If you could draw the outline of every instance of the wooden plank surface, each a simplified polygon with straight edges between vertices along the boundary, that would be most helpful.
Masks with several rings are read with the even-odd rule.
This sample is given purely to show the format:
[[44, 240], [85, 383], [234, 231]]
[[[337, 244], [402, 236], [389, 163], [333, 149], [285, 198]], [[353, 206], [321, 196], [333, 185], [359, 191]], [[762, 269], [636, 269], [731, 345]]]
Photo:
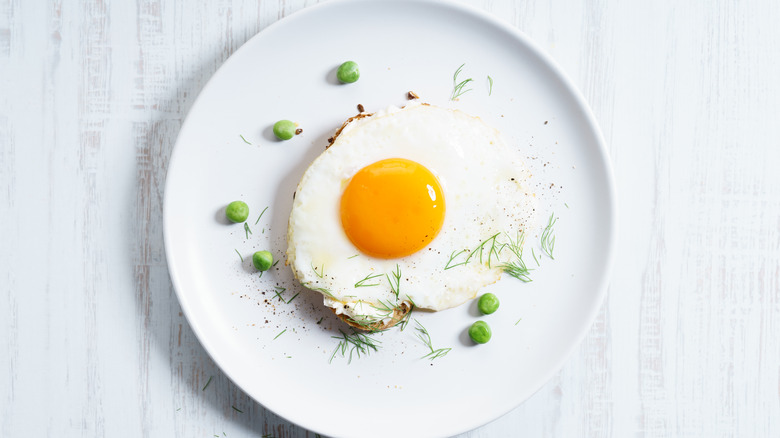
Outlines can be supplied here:
[[[182, 315], [168, 276], [162, 241], [163, 186], [169, 157], [184, 116], [209, 77], [246, 40], [272, 23], [317, 1], [287, 0], [132, 0], [0, 0], [0, 436], [240, 436], [311, 437], [315, 434], [284, 421], [248, 398], [222, 374], [200, 345]], [[616, 1], [471, 1], [521, 29], [556, 59], [583, 92], [599, 120], [610, 149], [619, 191], [619, 249], [608, 298], [590, 333], [562, 370], [531, 399], [504, 417], [461, 437], [570, 436], [719, 436], [780, 437], [780, 55], [780, 3], [773, 1], [626, 2]]]

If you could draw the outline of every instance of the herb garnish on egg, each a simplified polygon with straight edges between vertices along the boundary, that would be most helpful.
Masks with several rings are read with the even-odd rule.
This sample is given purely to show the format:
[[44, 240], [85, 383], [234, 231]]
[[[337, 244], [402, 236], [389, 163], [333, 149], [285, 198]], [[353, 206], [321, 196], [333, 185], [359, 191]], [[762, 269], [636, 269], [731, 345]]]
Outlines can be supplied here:
[[374, 283], [366, 284], [366, 282], [370, 281], [375, 278], [381, 277], [383, 275], [379, 274], [375, 274], [373, 275], [369, 274], [361, 280], [356, 283], [355, 284], [355, 288], [362, 287], [366, 287], [379, 286], [379, 283]]

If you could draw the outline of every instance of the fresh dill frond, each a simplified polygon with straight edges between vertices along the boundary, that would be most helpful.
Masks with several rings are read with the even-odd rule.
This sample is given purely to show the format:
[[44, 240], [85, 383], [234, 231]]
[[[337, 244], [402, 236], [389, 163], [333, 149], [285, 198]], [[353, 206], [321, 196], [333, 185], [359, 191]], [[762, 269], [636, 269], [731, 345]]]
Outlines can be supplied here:
[[279, 337], [288, 330], [286, 329], [284, 329], [284, 330], [277, 334], [273, 339], [274, 340], [275, 340]]
[[240, 253], [236, 248], [235, 251], [239, 256], [242, 263], [244, 262], [243, 256]]
[[358, 359], [361, 355], [368, 355], [372, 351], [378, 351], [378, 346], [381, 342], [371, 337], [372, 334], [360, 333], [353, 329], [350, 335], [339, 329], [342, 336], [331, 336], [335, 339], [339, 339], [339, 342], [333, 352], [329, 361], [330, 364], [338, 352], [343, 357], [347, 357], [346, 353], [349, 350], [348, 363], [351, 363], [353, 355], [357, 355]]
[[397, 263], [395, 271], [391, 273], [393, 280], [386, 274], [385, 275], [390, 285], [391, 289], [393, 293], [396, 297], [397, 300], [400, 293], [400, 289], [401, 271], [400, 267]]
[[300, 293], [296, 293], [291, 299], [286, 302], [288, 304], [290, 304], [299, 294]]
[[269, 207], [267, 205], [260, 214], [257, 219], [255, 223], [256, 226], [258, 222], [265, 212]]
[[280, 294], [286, 291], [286, 288], [280, 287], [275, 287], [275, 295], [279, 300], [280, 301], [285, 301]]
[[233, 409], [238, 412], [243, 414], [244, 412], [233, 405], [232, 407], [231, 405], [232, 409]]
[[241, 135], [239, 135], [242, 140], [247, 144], [252, 145], [252, 143], [251, 143], [245, 139], [243, 135], [239, 134]]
[[544, 253], [554, 260], [553, 253], [555, 242], [554, 230], [554, 226], [558, 219], [553, 217], [555, 213], [551, 214], [546, 227], [543, 231], [541, 237], [541, 247]]
[[451, 351], [451, 348], [444, 348], [434, 349], [432, 343], [430, 335], [427, 330], [419, 321], [415, 319], [417, 333], [416, 334], [419, 339], [430, 349], [430, 352], [422, 357], [428, 359], [433, 360], [440, 357], [443, 357]]
[[205, 385], [203, 386], [202, 391], [205, 391], [206, 389], [210, 384], [213, 378], [213, 376], [210, 376]]
[[275, 267], [279, 262], [279, 260], [276, 260], [272, 265], [272, 267]]
[[414, 304], [411, 304], [411, 307], [407, 313], [397, 324], [400, 330], [401, 331], [405, 331], [404, 330], [408, 324], [411, 318], [412, 313], [414, 309]]
[[248, 223], [244, 222], [244, 227], [247, 240], [248, 238], [248, 236], [253, 233], [249, 227]]
[[395, 310], [397, 306], [392, 304], [388, 301], [384, 301], [379, 298], [378, 305], [368, 304], [373, 308], [381, 312], [385, 312], [385, 315], [380, 318], [383, 319], [392, 315]]
[[483, 241], [472, 251], [466, 259], [467, 264], [475, 254], [479, 253], [479, 262], [483, 264], [483, 253], [485, 245], [490, 241], [491, 242], [491, 249], [489, 250], [488, 261], [488, 267], [491, 267], [491, 259], [496, 243], [496, 238], [501, 233], [496, 233]]
[[564, 203], [565, 206], [568, 210], [569, 207], [567, 203]]
[[312, 290], [320, 292], [324, 294], [333, 299], [335, 299], [335, 297], [330, 290], [327, 289], [323, 287], [316, 287], [310, 286], [310, 282], [304, 282], [303, 285], [308, 288]]
[[522, 319], [521, 317], [519, 320], [518, 318], [518, 320], [514, 325], [516, 326]]
[[355, 283], [354, 287], [356, 288], [361, 287], [366, 287], [377, 286], [380, 284], [378, 283], [371, 283], [367, 284], [366, 282], [370, 281], [375, 278], [381, 277], [383, 275], [379, 274], [375, 274], [375, 275], [368, 274], [366, 277], [359, 281]]
[[493, 95], [492, 94], [493, 84], [493, 79], [489, 74], [487, 77], [489, 84], [489, 96]]
[[524, 282], [531, 282], [532, 280], [530, 277], [530, 271], [522, 260], [518, 259], [517, 261], [505, 263], [501, 266], [504, 272], [511, 276], [520, 280]]
[[532, 255], [534, 259], [537, 264], [537, 266], [540, 266], [540, 263], [538, 259], [535, 254], [534, 248], [532, 246], [531, 249]]
[[318, 287], [313, 289], [313, 290], [318, 291], [330, 297], [331, 298], [335, 298], [331, 291], [323, 287]]
[[516, 260], [507, 262], [501, 264], [501, 267], [505, 273], [524, 282], [531, 282], [530, 272], [522, 258], [523, 254], [522, 254], [525, 235], [523, 231], [518, 231], [516, 240], [512, 240], [512, 238], [507, 236], [509, 241], [506, 245], [515, 256]]
[[427, 358], [432, 360], [437, 358], [446, 356], [446, 355], [453, 349], [449, 347], [447, 348], [441, 348], [434, 350], [433, 350], [428, 354], [424, 356], [423, 357], [423, 358]]
[[458, 77], [462, 70], [465, 65], [465, 62], [456, 70], [453, 76], [453, 91], [451, 95], [451, 100], [455, 100], [467, 92], [472, 90], [469, 87], [468, 89], [464, 88], [468, 85], [468, 83], [473, 81], [473, 79], [469, 78], [459, 82]]
[[319, 325], [322, 321], [324, 318], [325, 317], [322, 317], [315, 323]]
[[359, 256], [359, 254], [356, 254], [352, 256], [347, 258], [348, 259], [352, 259]]
[[463, 253], [467, 251], [468, 250], [462, 250], [458, 252], [454, 251], [452, 252], [448, 261], [444, 268], [444, 270], [452, 269], [453, 268], [459, 266], [464, 265], [468, 262], [466, 261], [454, 264], [452, 264], [455, 259]]
[[324, 264], [320, 266], [320, 271], [318, 272], [317, 268], [313, 265], [313, 261], [311, 264], [311, 266], [312, 268], [315, 274], [315, 275], [321, 279], [324, 277]]

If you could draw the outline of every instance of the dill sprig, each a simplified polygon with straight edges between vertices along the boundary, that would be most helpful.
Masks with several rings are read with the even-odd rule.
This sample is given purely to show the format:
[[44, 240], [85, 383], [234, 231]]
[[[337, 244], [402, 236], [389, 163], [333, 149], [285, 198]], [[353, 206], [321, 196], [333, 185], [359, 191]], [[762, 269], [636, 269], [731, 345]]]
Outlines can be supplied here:
[[462, 70], [465, 65], [464, 63], [456, 70], [453, 76], [453, 91], [451, 96], [451, 100], [455, 100], [467, 92], [472, 90], [470, 88], [466, 89], [467, 84], [473, 81], [473, 79], [469, 78], [459, 82], [458, 77]]
[[432, 343], [430, 335], [427, 330], [419, 321], [415, 319], [417, 333], [416, 334], [419, 339], [430, 349], [430, 352], [421, 358], [427, 358], [433, 360], [440, 357], [443, 357], [451, 351], [451, 348], [444, 348], [434, 349]]
[[487, 265], [490, 269], [492, 255], [495, 254], [498, 256], [498, 253], [496, 249], [496, 238], [501, 233], [496, 233], [486, 239], [477, 246], [469, 255], [466, 259], [466, 263], [479, 251], [479, 262], [483, 264], [483, 253], [485, 245], [490, 241], [491, 245], [489, 252]]
[[525, 236], [523, 231], [518, 231], [516, 241], [507, 235], [509, 241], [506, 245], [515, 256], [516, 258], [514, 261], [502, 263], [501, 267], [505, 273], [524, 282], [531, 282], [530, 272], [522, 258], [523, 244], [524, 244]]
[[285, 303], [289, 304], [300, 294], [298, 293], [297, 293]]
[[518, 318], [518, 320], [514, 325], [516, 326], [522, 319], [521, 317], [519, 320]]
[[303, 282], [302, 284], [306, 287], [312, 290], [320, 292], [324, 294], [333, 299], [335, 299], [335, 297], [332, 293], [331, 291], [326, 288], [322, 287], [318, 287], [310, 286], [311, 282]]
[[244, 262], [243, 256], [240, 253], [236, 248], [235, 251], [238, 255], [239, 256], [242, 263]]
[[329, 361], [331, 363], [336, 354], [340, 352], [342, 357], [346, 357], [347, 351], [349, 351], [348, 362], [350, 364], [355, 353], [358, 358], [362, 355], [368, 355], [372, 351], [378, 351], [378, 346], [381, 342], [373, 338], [369, 334], [357, 332], [355, 329], [352, 329], [352, 334], [348, 334], [339, 329], [341, 336], [331, 336], [335, 339], [339, 339], [339, 342], [333, 352]]
[[349, 257], [346, 259], [352, 259], [359, 256], [359, 254], [355, 254], [355, 255]]
[[409, 310], [405, 316], [397, 323], [398, 328], [399, 326], [400, 331], [404, 331], [404, 330], [408, 324], [411, 318], [412, 313], [415, 307], [415, 306], [412, 300], [407, 295], [407, 299], [411, 304], [411, 306]]
[[267, 205], [262, 212], [260, 214], [257, 219], [255, 223], [256, 226], [258, 222], [265, 212], [269, 207]]
[[372, 283], [366, 284], [366, 282], [370, 281], [375, 278], [381, 277], [383, 275], [379, 274], [375, 274], [375, 275], [368, 274], [366, 277], [359, 281], [355, 283], [354, 287], [356, 288], [361, 287], [366, 287], [377, 286], [380, 284], [378, 283]]
[[[464, 250], [452, 252], [448, 261], [444, 268], [446, 270], [459, 266], [466, 265], [474, 257], [478, 254], [480, 263], [484, 262], [484, 253], [487, 243], [490, 242], [490, 246], [488, 250], [487, 263], [488, 268], [492, 267], [492, 260], [494, 255], [498, 261], [500, 253], [506, 245], [498, 242], [497, 239], [500, 233], [496, 233], [478, 244], [472, 251]], [[455, 263], [460, 256], [467, 252], [469, 252], [464, 261]]]
[[202, 391], [205, 391], [206, 389], [210, 384], [213, 378], [213, 376], [210, 376], [205, 385], [203, 386]]
[[368, 304], [373, 308], [381, 312], [385, 312], [385, 316], [383, 316], [379, 319], [383, 319], [391, 316], [397, 306], [398, 305], [394, 305], [388, 301], [384, 301], [379, 298], [378, 305]]
[[231, 408], [240, 413], [244, 413], [244, 412], [233, 405], [232, 404]]
[[551, 214], [546, 227], [543, 231], [541, 237], [541, 247], [544, 253], [554, 260], [553, 253], [555, 242], [555, 237], [553, 233], [554, 232], [553, 228], [558, 219], [553, 217], [555, 213]]
[[239, 135], [242, 140], [247, 144], [252, 145], [252, 143], [251, 143], [245, 139], [243, 135], [239, 134], [241, 135]]
[[252, 232], [248, 225], [248, 223], [244, 222], [244, 227], [247, 240], [248, 238], [248, 236], [253, 233]]
[[393, 293], [396, 297], [398, 299], [400, 292], [400, 286], [401, 272], [400, 267], [397, 263], [395, 272], [390, 272], [393, 278], [392, 281], [389, 275], [385, 274], [385, 275], [390, 285], [391, 289]]
[[493, 84], [493, 80], [491, 76], [489, 74], [487, 77], [489, 84], [489, 96], [493, 95], [492, 94]]
[[452, 264], [453, 261], [459, 256], [463, 253], [467, 251], [468, 250], [462, 250], [458, 252], [454, 251], [452, 252], [448, 261], [443, 270], [447, 270], [458, 266], [464, 265], [468, 262], [467, 261], [459, 262], [461, 263]]
[[280, 301], [286, 301], [282, 298], [281, 294], [285, 292], [287, 288], [275, 286], [277, 287], [274, 287], [275, 291], [275, 295], [279, 300]]
[[531, 247], [531, 249], [532, 255], [534, 259], [537, 264], [537, 266], [540, 266], [540, 263], [536, 255], [533, 247]]
[[316, 276], [320, 278], [321, 280], [324, 276], [324, 264], [320, 266], [320, 270], [318, 273], [317, 267], [314, 266], [312, 261], [311, 266]]
[[279, 337], [288, 330], [286, 329], [284, 329], [284, 330], [277, 334], [273, 339], [274, 340], [275, 340]]

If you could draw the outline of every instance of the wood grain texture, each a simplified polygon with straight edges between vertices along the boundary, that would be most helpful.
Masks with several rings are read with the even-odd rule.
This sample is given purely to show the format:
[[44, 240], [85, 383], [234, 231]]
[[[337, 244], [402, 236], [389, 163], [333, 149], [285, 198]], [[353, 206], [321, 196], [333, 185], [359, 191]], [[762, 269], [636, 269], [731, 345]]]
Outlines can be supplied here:
[[[222, 374], [200, 345], [181, 313], [168, 276], [162, 239], [162, 197], [168, 161], [182, 121], [206, 81], [239, 46], [272, 23], [317, 1], [287, 0], [132, 0], [0, 0], [0, 436], [238, 436], [314, 437], [314, 433], [292, 425], [252, 401]], [[561, 371], [526, 403], [492, 423], [460, 436], [464, 438], [534, 436], [653, 437], [676, 436], [780, 436], [780, 97], [780, 4], [773, 1], [654, 2], [469, 0], [522, 30], [557, 60], [589, 101], [607, 139], [618, 185], [620, 226], [618, 255], [607, 300], [587, 338]]]

